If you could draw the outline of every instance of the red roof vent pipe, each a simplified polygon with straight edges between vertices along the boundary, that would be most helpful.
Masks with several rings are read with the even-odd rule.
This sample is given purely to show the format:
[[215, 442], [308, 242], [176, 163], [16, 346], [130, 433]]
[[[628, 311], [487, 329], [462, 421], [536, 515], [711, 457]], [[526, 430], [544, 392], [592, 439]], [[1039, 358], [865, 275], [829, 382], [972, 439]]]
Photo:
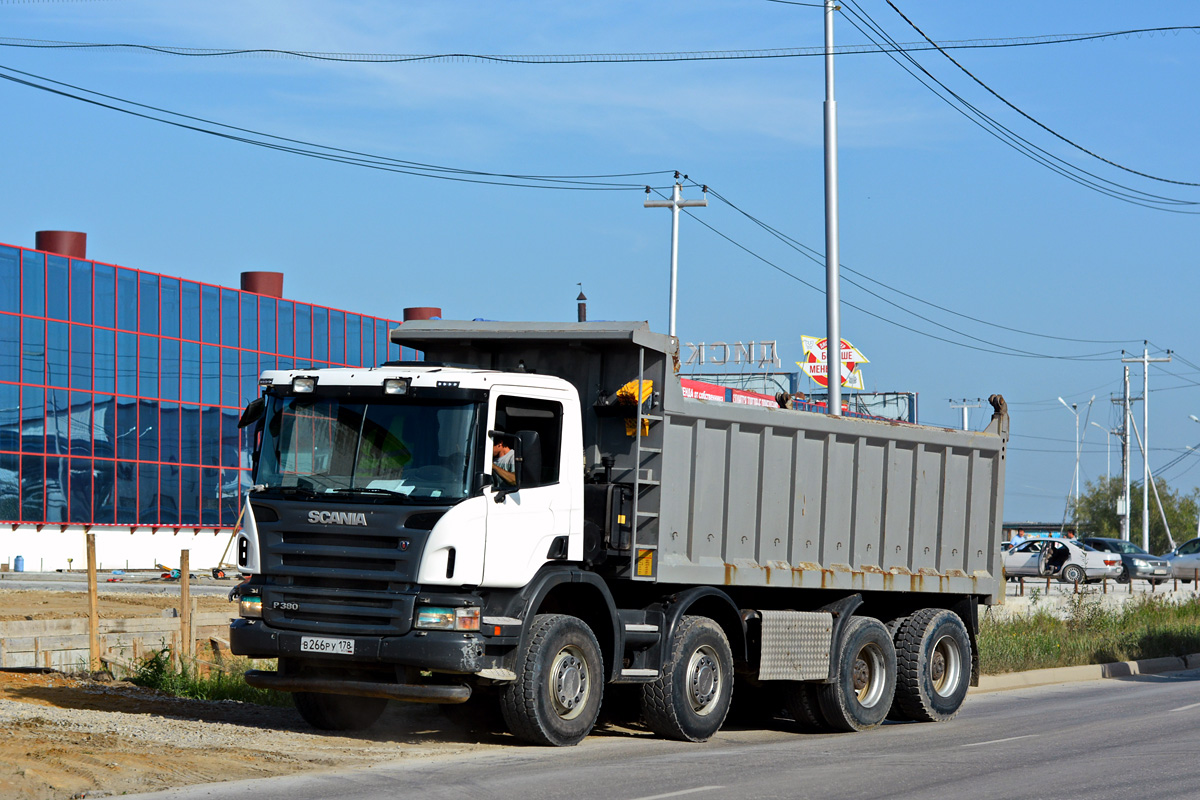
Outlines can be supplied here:
[[442, 315], [442, 309], [435, 307], [409, 307], [403, 309], [403, 321], [441, 319]]
[[284, 273], [272, 271], [246, 271], [241, 273], [241, 290], [282, 299]]
[[46, 230], [35, 232], [35, 249], [62, 255], [72, 258], [85, 259], [87, 234], [83, 232]]

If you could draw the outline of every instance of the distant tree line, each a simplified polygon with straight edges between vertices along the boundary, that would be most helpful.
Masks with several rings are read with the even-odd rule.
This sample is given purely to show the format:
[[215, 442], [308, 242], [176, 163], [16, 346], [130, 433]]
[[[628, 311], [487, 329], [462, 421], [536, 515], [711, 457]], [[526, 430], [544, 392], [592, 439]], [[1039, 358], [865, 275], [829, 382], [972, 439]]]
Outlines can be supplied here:
[[[1120, 538], [1120, 518], [1117, 512], [1117, 504], [1123, 490], [1121, 478], [1113, 477], [1087, 483], [1085, 492], [1081, 493], [1076, 509], [1080, 535]], [[1155, 481], [1172, 537], [1177, 545], [1198, 536], [1197, 522], [1200, 517], [1200, 488], [1195, 488], [1188, 494], [1172, 489], [1163, 479]], [[1150, 551], [1156, 554], [1168, 552], [1171, 548], [1163, 521], [1152, 489], [1149, 499]], [[1131, 489], [1130, 540], [1138, 544], [1142, 543], [1142, 485], [1133, 485]]]

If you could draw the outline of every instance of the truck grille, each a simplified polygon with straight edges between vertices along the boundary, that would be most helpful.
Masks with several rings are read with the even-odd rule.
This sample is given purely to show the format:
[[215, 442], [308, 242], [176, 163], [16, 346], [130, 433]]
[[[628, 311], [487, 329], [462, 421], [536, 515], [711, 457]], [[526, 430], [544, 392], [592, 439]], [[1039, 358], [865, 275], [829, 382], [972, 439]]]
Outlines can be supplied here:
[[[429, 533], [424, 519], [415, 520], [422, 528], [407, 527], [408, 508], [348, 506], [356, 512], [366, 512], [367, 527], [311, 524], [306, 521], [307, 507], [302, 509], [272, 504], [280, 517], [279, 521], [258, 525], [263, 574], [262, 601], [264, 622], [273, 627], [327, 635], [401, 635], [411, 628], [420, 556]], [[336, 511], [344, 507], [321, 506]]]

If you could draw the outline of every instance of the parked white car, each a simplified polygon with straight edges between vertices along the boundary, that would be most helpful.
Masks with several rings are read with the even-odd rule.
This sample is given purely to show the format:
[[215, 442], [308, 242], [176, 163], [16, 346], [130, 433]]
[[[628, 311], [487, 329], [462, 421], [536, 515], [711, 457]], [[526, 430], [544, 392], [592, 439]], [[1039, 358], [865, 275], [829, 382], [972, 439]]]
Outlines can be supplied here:
[[1076, 541], [1062, 538], [1040, 537], [1022, 541], [1003, 554], [1004, 573], [1009, 577], [1057, 577], [1060, 581], [1068, 583], [1081, 583], [1116, 577], [1120, 574], [1122, 562], [1119, 555], [1100, 552]]
[[1196, 538], [1186, 542], [1163, 556], [1169, 563], [1174, 577], [1184, 582], [1195, 580], [1200, 573], [1200, 538]]

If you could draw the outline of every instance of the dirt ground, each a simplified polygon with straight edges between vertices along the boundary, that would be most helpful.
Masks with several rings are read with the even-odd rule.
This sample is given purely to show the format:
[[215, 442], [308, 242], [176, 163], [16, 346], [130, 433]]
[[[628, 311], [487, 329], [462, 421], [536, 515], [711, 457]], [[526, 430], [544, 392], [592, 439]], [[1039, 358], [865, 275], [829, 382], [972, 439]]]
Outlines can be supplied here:
[[[382, 719], [365, 733], [349, 735], [320, 734], [305, 724], [293, 708], [272, 708], [232, 702], [212, 702], [177, 699], [121, 681], [99, 681], [53, 672], [0, 670], [0, 800], [61, 800], [148, 792], [198, 783], [278, 776], [304, 771], [362, 766], [408, 758], [489, 750], [515, 743], [508, 735], [473, 732], [449, 722], [435, 706], [392, 703]], [[67, 592], [0, 591], [0, 620], [41, 619], [87, 616], [86, 596]], [[123, 594], [101, 596], [101, 614], [105, 617], [155, 616], [178, 603], [177, 596]], [[199, 597], [201, 611], [230, 609], [224, 597]]]

